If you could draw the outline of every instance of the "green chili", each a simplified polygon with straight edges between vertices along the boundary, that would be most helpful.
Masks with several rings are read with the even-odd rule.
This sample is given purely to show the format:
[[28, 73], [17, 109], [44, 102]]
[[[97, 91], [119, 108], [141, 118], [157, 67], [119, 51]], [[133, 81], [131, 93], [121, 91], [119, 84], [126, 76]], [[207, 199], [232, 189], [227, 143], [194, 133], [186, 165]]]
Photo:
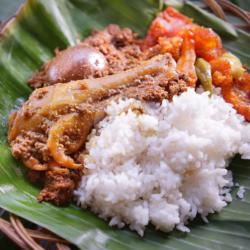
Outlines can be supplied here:
[[204, 89], [205, 90], [210, 92], [211, 95], [213, 91], [212, 81], [211, 66], [205, 59], [199, 58], [196, 60], [195, 67], [197, 76]]

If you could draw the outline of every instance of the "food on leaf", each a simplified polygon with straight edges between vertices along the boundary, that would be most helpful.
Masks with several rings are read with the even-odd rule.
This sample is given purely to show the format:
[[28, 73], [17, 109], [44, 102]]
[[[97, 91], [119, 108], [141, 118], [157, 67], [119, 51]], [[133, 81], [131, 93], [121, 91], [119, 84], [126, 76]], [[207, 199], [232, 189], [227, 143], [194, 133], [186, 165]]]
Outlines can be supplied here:
[[186, 224], [195, 218], [198, 213], [204, 218], [210, 213], [219, 212], [231, 201], [230, 188], [232, 184], [232, 177], [226, 167], [232, 155], [239, 154], [249, 160], [250, 139], [245, 135], [249, 129], [250, 113], [250, 75], [237, 57], [224, 49], [220, 37], [211, 29], [194, 24], [190, 18], [183, 15], [173, 8], [169, 6], [153, 20], [145, 38], [140, 38], [128, 28], [122, 28], [112, 23], [102, 30], [94, 30], [91, 35], [75, 46], [56, 52], [55, 57], [43, 65], [40, 71], [35, 73], [28, 82], [34, 90], [27, 101], [21, 107], [10, 114], [8, 138], [13, 156], [22, 162], [29, 170], [27, 175], [32, 183], [41, 183], [42, 189], [37, 198], [39, 202], [48, 201], [57, 205], [65, 205], [77, 200], [77, 204], [84, 208], [88, 207], [104, 219], [109, 219], [111, 226], [123, 227], [127, 224], [133, 230], [142, 236], [147, 225], [151, 223], [158, 229], [168, 232], [176, 228], [185, 232], [190, 232]]

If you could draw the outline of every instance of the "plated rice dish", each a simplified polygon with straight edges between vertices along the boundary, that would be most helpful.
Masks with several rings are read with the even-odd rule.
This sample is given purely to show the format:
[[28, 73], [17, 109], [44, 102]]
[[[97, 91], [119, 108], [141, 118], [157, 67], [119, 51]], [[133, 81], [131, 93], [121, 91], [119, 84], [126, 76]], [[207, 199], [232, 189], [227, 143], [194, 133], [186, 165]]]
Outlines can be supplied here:
[[[47, 201], [60, 206], [74, 202], [84, 209], [89, 209], [102, 218], [109, 221], [109, 225], [121, 228], [127, 226], [142, 236], [147, 225], [151, 223], [158, 230], [169, 232], [175, 229], [190, 232], [187, 223], [199, 215], [206, 221], [209, 214], [221, 211], [232, 199], [230, 192], [233, 182], [232, 173], [227, 168], [233, 156], [240, 154], [243, 159], [250, 159], [250, 135], [249, 74], [238, 58], [224, 49], [218, 35], [210, 29], [194, 24], [191, 19], [170, 7], [160, 13], [152, 23], [145, 38], [140, 38], [129, 29], [112, 24], [103, 30], [97, 31], [74, 47], [61, 51], [56, 51], [56, 56], [44, 65], [28, 82], [34, 90], [26, 103], [19, 109], [10, 114], [8, 138], [13, 156], [23, 162], [28, 170], [27, 176], [30, 181], [43, 187], [37, 198], [39, 202]], [[243, 198], [244, 191], [240, 191], [239, 197]]]

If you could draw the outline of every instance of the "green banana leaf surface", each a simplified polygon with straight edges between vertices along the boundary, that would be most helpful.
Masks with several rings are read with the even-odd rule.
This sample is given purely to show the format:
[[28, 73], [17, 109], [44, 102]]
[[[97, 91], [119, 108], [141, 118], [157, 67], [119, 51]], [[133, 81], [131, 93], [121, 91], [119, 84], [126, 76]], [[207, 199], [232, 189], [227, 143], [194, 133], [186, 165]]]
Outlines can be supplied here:
[[250, 162], [242, 160], [237, 156], [231, 163], [230, 168], [233, 172], [234, 181], [245, 187], [246, 191], [243, 201], [236, 197], [237, 187], [232, 189], [233, 201], [219, 214], [215, 214], [208, 217], [210, 223], [206, 224], [199, 218], [190, 223], [191, 233], [187, 234], [176, 231], [168, 234], [157, 231], [151, 227], [147, 229], [143, 238], [127, 229], [110, 228], [107, 223], [89, 211], [80, 209], [73, 204], [67, 207], [57, 207], [47, 203], [37, 203], [36, 196], [40, 190], [26, 180], [22, 165], [12, 157], [6, 138], [8, 113], [13, 109], [19, 106], [30, 94], [31, 90], [26, 83], [27, 79], [45, 62], [53, 56], [55, 48], [63, 49], [76, 44], [80, 40], [87, 36], [93, 28], [102, 28], [111, 23], [115, 23], [125, 27], [129, 27], [143, 36], [155, 15], [167, 5], [175, 6], [180, 11], [193, 18], [195, 22], [212, 28], [222, 36], [225, 47], [240, 57], [243, 63], [250, 65], [250, 57], [249, 50], [250, 38], [249, 34], [235, 29], [230, 25], [201, 9], [199, 1], [186, 2], [178, 1], [137, 0], [133, 1], [120, 0], [27, 0], [14, 20], [7, 25], [0, 38], [0, 207], [50, 230], [71, 242], [81, 249], [108, 249], [112, 250], [139, 249], [145, 250], [172, 249], [196, 250], [201, 249], [225, 250], [236, 249], [249, 249], [250, 243]]

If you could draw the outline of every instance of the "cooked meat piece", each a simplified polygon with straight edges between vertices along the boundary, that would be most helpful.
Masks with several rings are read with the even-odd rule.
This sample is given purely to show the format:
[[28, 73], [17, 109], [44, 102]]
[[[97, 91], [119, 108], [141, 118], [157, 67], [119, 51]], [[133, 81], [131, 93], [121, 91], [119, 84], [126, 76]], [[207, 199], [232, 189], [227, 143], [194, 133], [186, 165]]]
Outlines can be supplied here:
[[107, 28], [101, 31], [94, 31], [92, 35], [76, 46], [57, 52], [55, 58], [44, 64], [40, 72], [36, 73], [28, 82], [32, 88], [36, 88], [44, 86], [48, 86], [57, 83], [61, 83], [68, 82], [72, 80], [77, 80], [91, 78], [95, 78], [116, 73], [123, 70], [126, 70], [135, 66], [145, 57], [140, 48], [140, 41], [137, 37], [137, 35], [127, 28], [123, 29], [116, 25], [109, 25]]

